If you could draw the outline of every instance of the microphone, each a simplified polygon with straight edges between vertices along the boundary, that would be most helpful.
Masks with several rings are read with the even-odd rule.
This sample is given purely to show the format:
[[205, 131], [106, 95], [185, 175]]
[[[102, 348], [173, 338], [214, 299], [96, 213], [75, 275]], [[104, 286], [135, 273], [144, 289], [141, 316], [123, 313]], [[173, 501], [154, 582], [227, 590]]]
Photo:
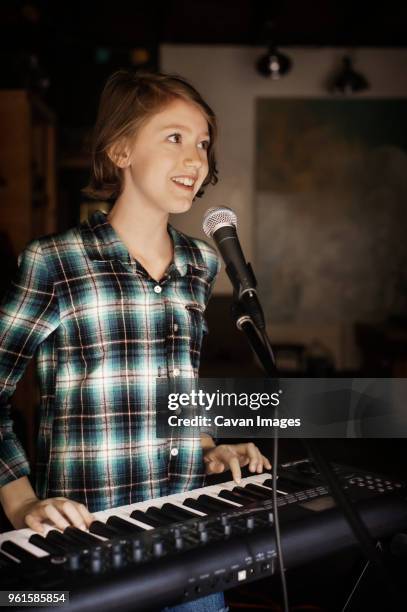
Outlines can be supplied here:
[[226, 265], [226, 271], [231, 281], [240, 302], [244, 307], [246, 312], [252, 319], [254, 323], [259, 330], [265, 330], [265, 324], [264, 315], [257, 296], [256, 287], [257, 283], [250, 263], [246, 262], [237, 234], [236, 228], [237, 224], [237, 217], [233, 210], [225, 206], [215, 208], [211, 208], [206, 211], [203, 221], [203, 230], [206, 235], [213, 239]]

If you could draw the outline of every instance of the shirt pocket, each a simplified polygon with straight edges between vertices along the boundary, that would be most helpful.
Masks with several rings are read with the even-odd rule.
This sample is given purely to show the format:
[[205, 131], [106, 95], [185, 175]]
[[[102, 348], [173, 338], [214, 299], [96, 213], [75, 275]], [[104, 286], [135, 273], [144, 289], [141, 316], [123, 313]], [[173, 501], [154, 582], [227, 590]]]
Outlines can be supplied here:
[[208, 333], [208, 326], [204, 314], [204, 308], [197, 302], [191, 302], [185, 305], [188, 314], [189, 330], [191, 363], [194, 370], [198, 371], [199, 367], [203, 336]]

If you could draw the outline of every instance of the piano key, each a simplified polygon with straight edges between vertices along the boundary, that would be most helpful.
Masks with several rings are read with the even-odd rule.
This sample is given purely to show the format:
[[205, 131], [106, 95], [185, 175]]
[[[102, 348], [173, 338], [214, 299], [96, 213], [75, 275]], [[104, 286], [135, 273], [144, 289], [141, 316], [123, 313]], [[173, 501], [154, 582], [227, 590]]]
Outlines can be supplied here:
[[[175, 505], [180, 508], [184, 510], [186, 510], [185, 506], [183, 504], [183, 500], [190, 495], [190, 492], [188, 492], [183, 495], [182, 499], [178, 497], [175, 501]], [[203, 517], [207, 515], [207, 513], [205, 512], [200, 511], [196, 509], [188, 508], [188, 510], [186, 511], [193, 513], [194, 517], [197, 518]], [[203, 489], [199, 489], [198, 492], [202, 492], [205, 490]]]
[[190, 497], [190, 498], [185, 499], [183, 503], [185, 506], [199, 510], [207, 515], [224, 510], [224, 508], [219, 508], [219, 507], [215, 509], [211, 503], [204, 499], [198, 499]]
[[217, 497], [216, 498], [205, 494], [201, 494], [197, 499], [200, 502], [204, 502], [207, 506], [209, 510], [216, 511], [230, 510], [234, 508], [233, 504], [230, 503]]
[[106, 525], [115, 529], [119, 530], [121, 534], [125, 535], [126, 534], [132, 534], [139, 533], [145, 531], [142, 527], [115, 515], [110, 516], [106, 522]]
[[2, 542], [1, 548], [3, 551], [11, 555], [16, 559], [22, 562], [31, 564], [32, 563], [38, 563], [38, 558], [33, 554], [11, 540], [7, 540]]
[[154, 518], [150, 516], [147, 516], [145, 512], [143, 512], [140, 510], [134, 510], [130, 515], [130, 517], [153, 527], [159, 527], [161, 526], [161, 522]]
[[167, 515], [170, 518], [174, 519], [178, 521], [182, 521], [187, 520], [191, 518], [197, 518], [197, 514], [191, 511], [186, 509], [167, 502], [161, 507], [161, 511]]
[[61, 556], [65, 554], [65, 551], [61, 547], [46, 540], [46, 538], [37, 533], [36, 533], [29, 537], [29, 542], [44, 551], [52, 555], [56, 555]]
[[153, 506], [150, 506], [146, 511], [146, 515], [160, 522], [160, 526], [165, 526], [170, 524], [174, 522], [174, 520], [169, 517], [158, 508]]
[[272, 495], [272, 491], [262, 487], [253, 483], [248, 483], [244, 488], [250, 491], [254, 491], [259, 494], [259, 495], [265, 499], [269, 499]]
[[232, 489], [232, 492], [236, 493], [250, 500], [250, 501], [257, 502], [264, 499], [264, 498], [257, 494], [256, 492], [248, 490], [245, 487], [237, 486]]
[[184, 499], [183, 504], [183, 505], [194, 509], [198, 509], [200, 511], [205, 515], [208, 515], [209, 513], [208, 509], [204, 504], [199, 502], [194, 498], [189, 497], [189, 498]]
[[101, 539], [87, 532], [75, 527], [69, 526], [64, 530], [63, 534], [79, 544], [86, 546], [97, 546], [103, 543]]
[[253, 503], [253, 500], [250, 499], [246, 496], [244, 496], [237, 492], [233, 492], [233, 491], [226, 489], [224, 489], [220, 491], [218, 495], [223, 498], [229, 500], [234, 501], [242, 505], [247, 505]]
[[92, 534], [98, 535], [110, 539], [114, 538], [118, 536], [118, 531], [109, 526], [105, 525], [102, 521], [97, 520], [92, 522], [89, 528], [89, 532], [94, 533]]
[[78, 545], [73, 540], [66, 536], [62, 533], [54, 529], [49, 531], [45, 539], [51, 544], [55, 544], [61, 548], [65, 552], [63, 553], [68, 553], [74, 551], [78, 549]]

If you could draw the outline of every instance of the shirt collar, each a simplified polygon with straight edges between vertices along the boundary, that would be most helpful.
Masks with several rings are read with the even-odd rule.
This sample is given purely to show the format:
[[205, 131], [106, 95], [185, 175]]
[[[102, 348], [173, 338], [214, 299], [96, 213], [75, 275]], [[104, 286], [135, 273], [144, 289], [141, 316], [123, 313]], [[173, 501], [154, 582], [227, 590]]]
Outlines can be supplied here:
[[[84, 246], [89, 257], [95, 261], [109, 261], [116, 260], [128, 265], [136, 265], [141, 271], [145, 269], [130, 255], [126, 247], [117, 234], [107, 219], [107, 214], [97, 209], [88, 220], [81, 224], [80, 229]], [[197, 269], [207, 270], [207, 266], [200, 252], [191, 239], [177, 230], [168, 223], [168, 230], [172, 239], [174, 247], [174, 256], [173, 261], [170, 267], [176, 270], [180, 276], [185, 276], [188, 270], [188, 266]]]

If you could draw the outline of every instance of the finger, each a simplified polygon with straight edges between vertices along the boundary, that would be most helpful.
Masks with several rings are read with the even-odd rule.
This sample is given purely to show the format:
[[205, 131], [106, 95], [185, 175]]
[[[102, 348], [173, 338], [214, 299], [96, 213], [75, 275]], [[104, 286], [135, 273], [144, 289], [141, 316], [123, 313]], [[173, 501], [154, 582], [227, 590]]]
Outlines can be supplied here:
[[249, 464], [249, 470], [254, 472], [257, 466], [257, 460], [255, 460], [255, 456], [252, 451], [257, 447], [252, 443], [241, 443], [234, 445], [234, 452], [238, 454], [240, 466], [244, 467]]
[[240, 466], [243, 467], [247, 466], [250, 462], [250, 458], [248, 456], [239, 454], [238, 457]]
[[263, 471], [263, 469], [271, 469], [271, 464], [267, 458], [263, 455], [261, 453], [260, 457], [260, 461], [258, 465], [257, 470], [258, 473], [262, 473]]
[[204, 454], [204, 460], [206, 463], [213, 462], [218, 462], [218, 461], [229, 464], [229, 458], [237, 453], [227, 445], [221, 445], [211, 450]]
[[85, 505], [81, 504], [79, 504], [76, 506], [84, 521], [86, 526], [89, 527], [96, 519], [88, 510]]
[[246, 446], [246, 452], [248, 456], [250, 459], [249, 469], [251, 472], [255, 472], [258, 468], [261, 457], [261, 455], [257, 447], [252, 443], [247, 443]]
[[204, 461], [205, 463], [209, 463], [215, 461], [216, 461], [216, 457], [214, 455], [213, 451], [208, 451], [210, 452], [205, 453], [204, 457]]
[[214, 461], [207, 464], [207, 473], [214, 473], [212, 474], [218, 473], [222, 473], [225, 469], [225, 464], [222, 462], [218, 461]]
[[69, 526], [69, 523], [62, 515], [54, 506], [50, 504], [46, 504], [42, 509], [45, 518], [49, 519], [53, 522], [56, 527], [62, 531]]
[[73, 526], [83, 530], [87, 529], [86, 528], [86, 523], [83, 518], [81, 513], [77, 509], [76, 505], [69, 501], [65, 501], [59, 508], [59, 511], [64, 514], [66, 518], [68, 518]]
[[41, 535], [45, 535], [46, 531], [40, 519], [35, 516], [32, 514], [27, 514], [24, 518], [25, 524], [34, 531], [40, 534]]
[[263, 463], [264, 467], [269, 470], [272, 469], [272, 466], [268, 458], [263, 455], [262, 454]]
[[233, 478], [236, 483], [240, 485], [241, 479], [241, 471], [239, 461], [237, 457], [238, 456], [232, 456], [229, 461], [229, 467], [232, 473]]

